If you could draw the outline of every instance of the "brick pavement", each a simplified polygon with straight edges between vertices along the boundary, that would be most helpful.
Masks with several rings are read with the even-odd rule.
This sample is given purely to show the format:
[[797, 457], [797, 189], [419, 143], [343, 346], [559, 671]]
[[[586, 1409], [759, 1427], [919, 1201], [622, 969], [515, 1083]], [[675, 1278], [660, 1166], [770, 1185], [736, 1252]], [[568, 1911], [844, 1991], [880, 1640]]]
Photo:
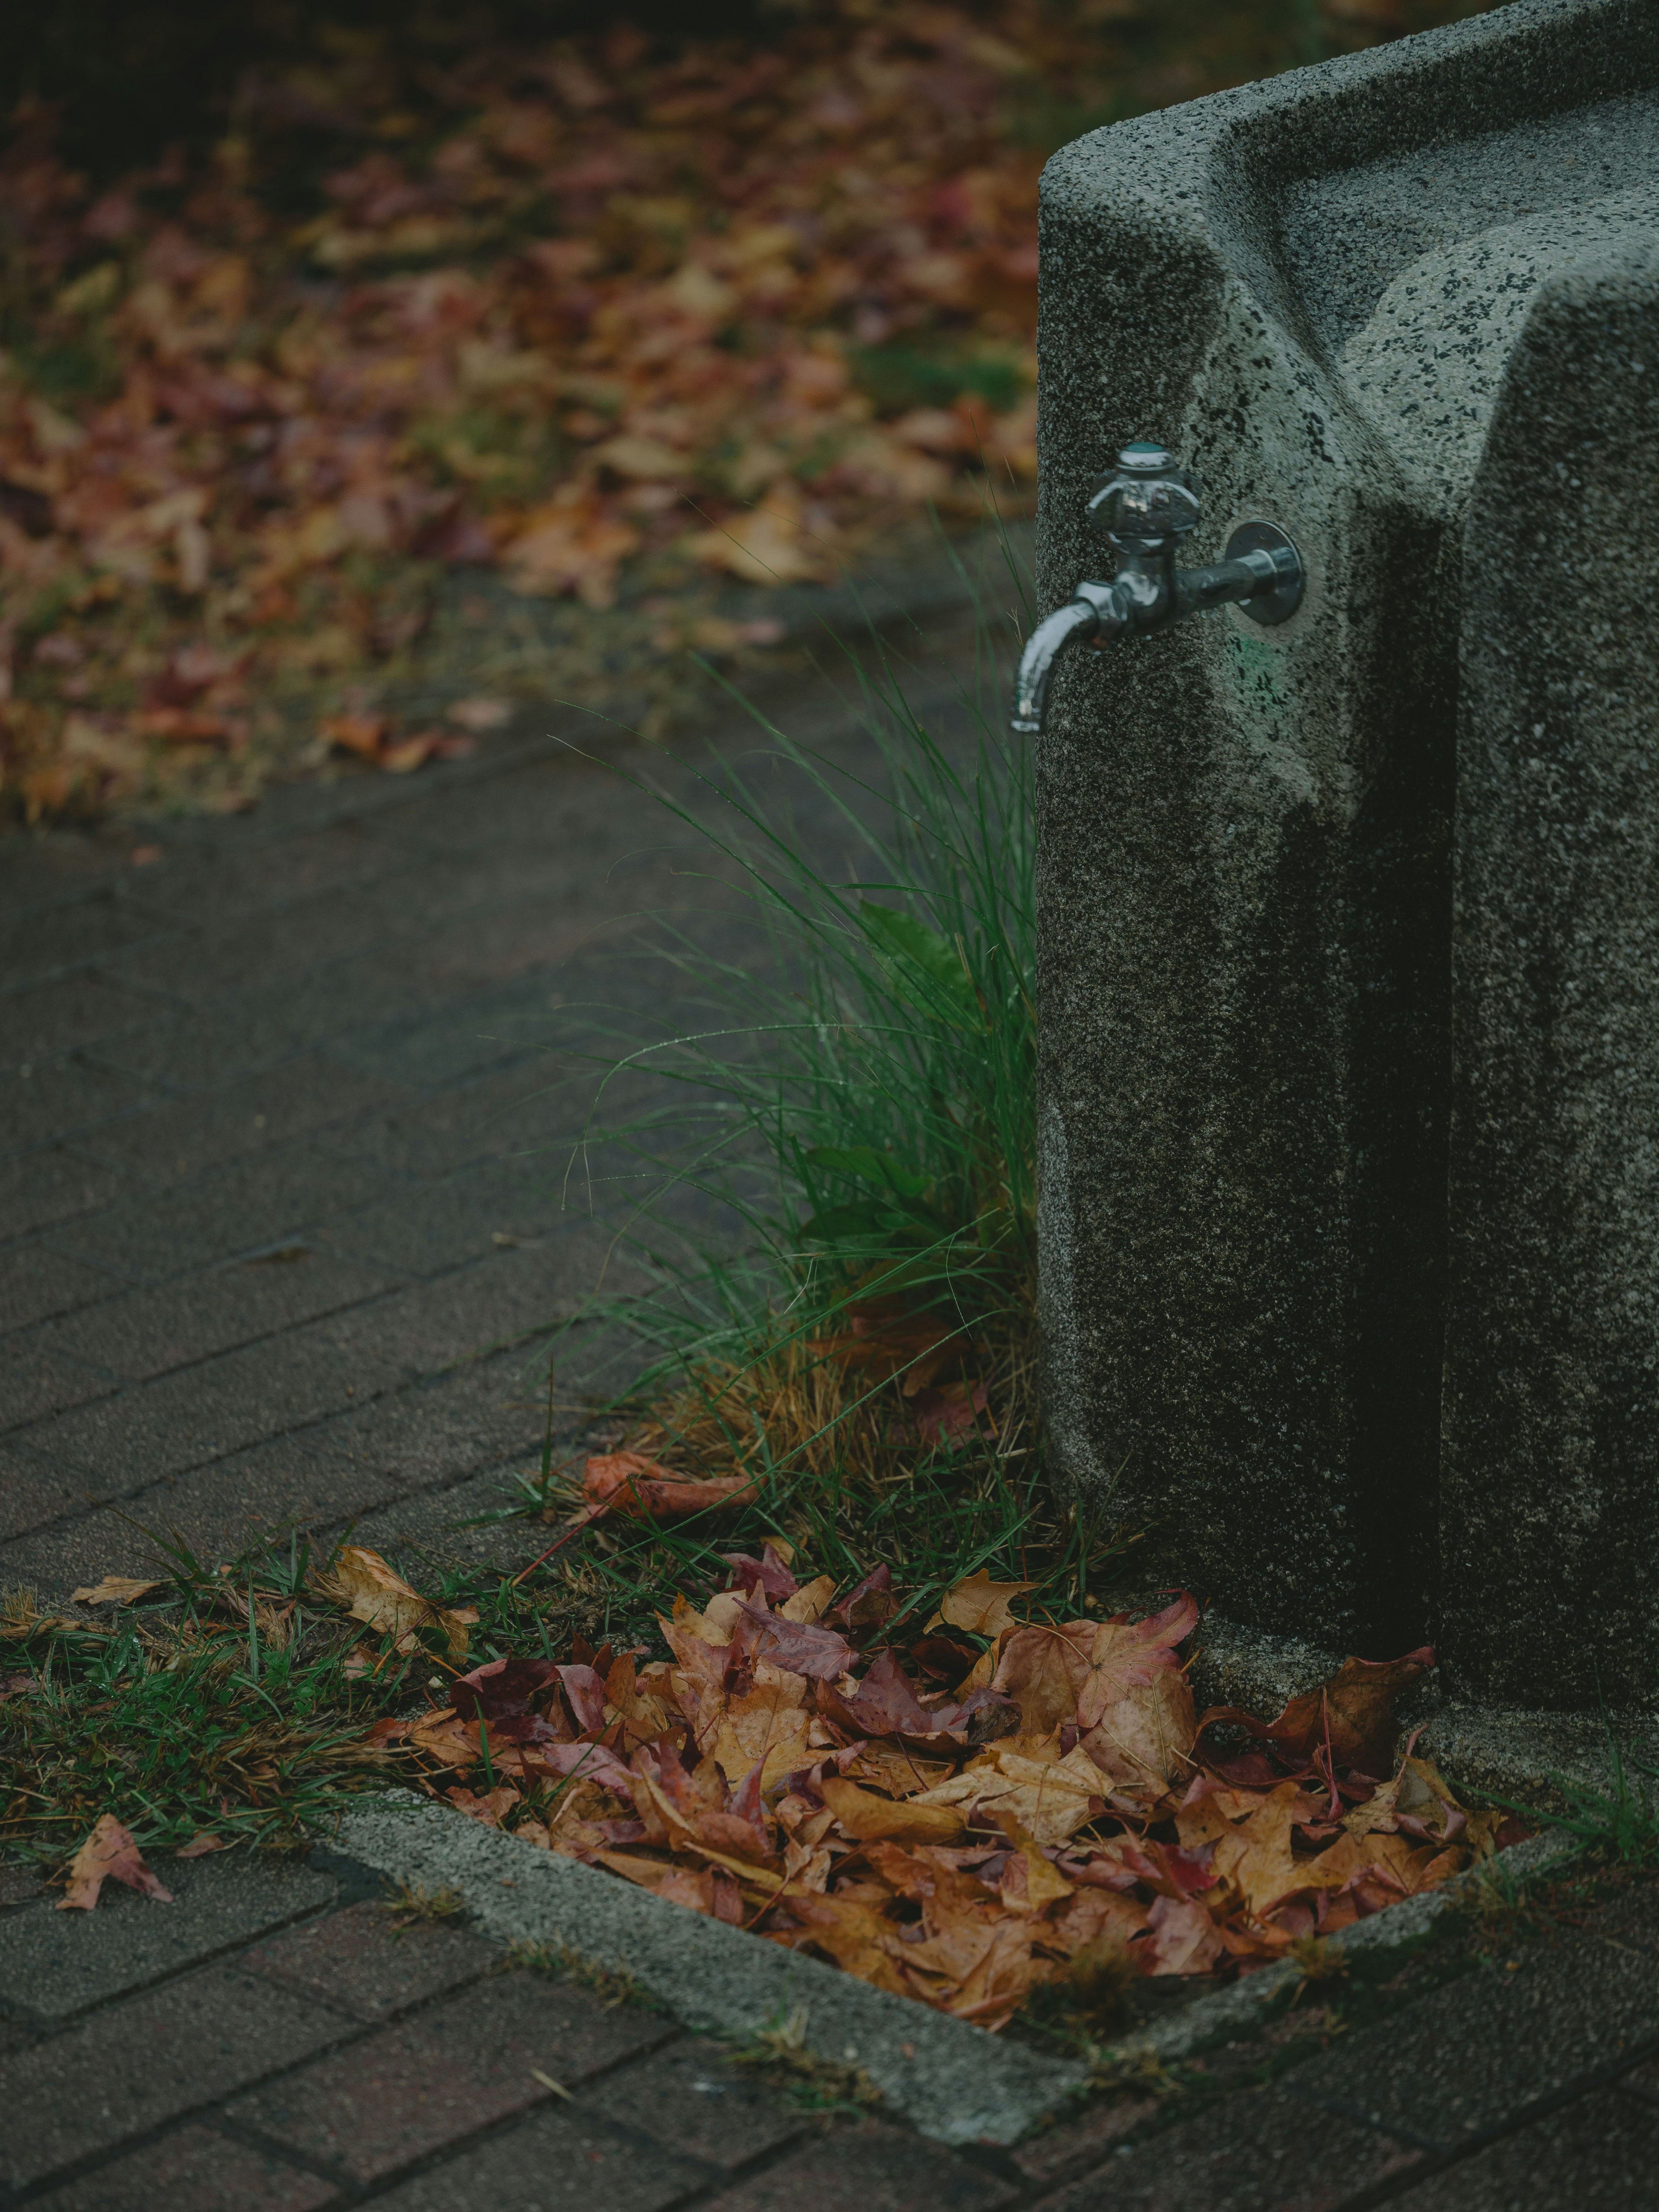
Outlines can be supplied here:
[[[742, 951], [731, 913], [677, 872], [690, 842], [621, 783], [542, 742], [517, 740], [430, 775], [291, 790], [246, 819], [0, 846], [0, 1579], [59, 1594], [77, 1580], [148, 1564], [133, 1519], [175, 1528], [210, 1557], [281, 1521], [517, 1561], [528, 1530], [459, 1531], [534, 1459], [542, 1429], [540, 1347], [594, 1279], [605, 1230], [557, 1204], [557, 1173], [580, 1119], [585, 1002], [671, 1007], [672, 975], [625, 951], [633, 915], [668, 905]], [[1179, 2096], [1110, 2100], [1016, 2151], [945, 2152], [881, 2118], [829, 2127], [775, 2100], [672, 2022], [520, 1968], [453, 1924], [398, 1929], [351, 1869], [234, 1853], [170, 1867], [170, 1909], [113, 1890], [93, 1916], [60, 1915], [31, 1876], [0, 1869], [0, 2203], [69, 2212], [343, 2207], [750, 2212], [966, 2212], [1029, 2206], [1051, 2212], [1352, 2212], [1385, 2202], [1420, 2212], [1659, 2204], [1659, 1911], [1640, 1887], [1526, 1948], [1413, 1995], [1391, 2021], [1297, 2052], [1279, 2035], [1212, 2057]], [[823, 743], [854, 747], [851, 727], [815, 708]]]
[[1018, 2148], [947, 2152], [883, 2118], [830, 2119], [792, 2107], [669, 2018], [527, 1968], [454, 1922], [400, 1923], [364, 1874], [319, 1853], [317, 1864], [237, 1853], [167, 1867], [178, 1902], [165, 1908], [113, 1888], [94, 1916], [65, 1916], [26, 1878], [0, 1890], [0, 2203], [68, 2212], [293, 2212], [369, 2203], [408, 2212], [1354, 2212], [1388, 2203], [1405, 2212], [1620, 2212], [1659, 2200], [1659, 1890], [1635, 1882], [1526, 1943], [1400, 1993], [1399, 2008], [1370, 2027], [1291, 2041], [1285, 2024], [1203, 2061], [1174, 2094], [1109, 2097]]
[[[617, 1201], [561, 1207], [560, 1186], [592, 1085], [580, 1055], [611, 1022], [666, 1019], [684, 988], [670, 965], [641, 951], [640, 918], [668, 913], [711, 942], [733, 928], [693, 835], [600, 766], [532, 738], [407, 782], [361, 778], [282, 792], [246, 819], [0, 842], [0, 1579], [58, 1593], [87, 1574], [142, 1568], [147, 1547], [131, 1522], [176, 1529], [205, 1556], [284, 1520], [464, 1548], [449, 1525], [500, 1498], [513, 1470], [534, 1461], [544, 1422], [542, 1346], [599, 1278]], [[846, 714], [809, 702], [804, 716], [833, 751], [863, 744]], [[568, 1341], [561, 1377], [574, 1382], [598, 1348]], [[752, 744], [751, 725], [715, 739]]]

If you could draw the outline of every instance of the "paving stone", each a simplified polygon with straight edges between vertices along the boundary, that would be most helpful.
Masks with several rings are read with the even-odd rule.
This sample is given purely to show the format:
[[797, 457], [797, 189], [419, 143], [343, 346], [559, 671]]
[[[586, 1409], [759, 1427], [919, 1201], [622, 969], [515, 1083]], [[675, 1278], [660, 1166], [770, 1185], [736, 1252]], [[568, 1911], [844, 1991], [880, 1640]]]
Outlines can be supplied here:
[[148, 1086], [124, 1073], [73, 1054], [30, 1066], [27, 1074], [20, 1066], [0, 1076], [0, 1150], [14, 1154], [82, 1133], [95, 1133], [104, 1142], [111, 1142], [110, 1133], [133, 1117], [133, 1110], [149, 1103]]
[[541, 850], [581, 853], [605, 841], [618, 841], [618, 815], [632, 815], [636, 842], [640, 801], [635, 790], [588, 762], [568, 755], [475, 781], [470, 788], [415, 799], [376, 824], [379, 836], [406, 850], [437, 854], [456, 854], [508, 842]]
[[581, 1104], [556, 1090], [551, 1071], [514, 1067], [406, 1104], [325, 1139], [329, 1149], [369, 1160], [399, 1173], [427, 1177], [445, 1175], [479, 1161], [505, 1158], [562, 1142], [567, 1146], [582, 1126]]
[[848, 2212], [850, 2206], [860, 2212], [975, 2212], [1011, 2203], [1017, 2193], [1009, 2184], [920, 2138], [872, 2120], [836, 2130], [711, 2200], [708, 2212]]
[[245, 901], [208, 915], [206, 926], [134, 946], [102, 962], [100, 972], [126, 984], [168, 993], [198, 1006], [242, 987], [252, 972], [266, 981], [288, 972], [320, 966], [351, 951], [366, 947], [387, 931], [386, 908], [368, 890], [349, 883], [289, 899], [275, 909], [249, 911]]
[[[419, 1582], [423, 1575], [480, 1566], [505, 1575], [524, 1568], [545, 1549], [555, 1534], [538, 1516], [500, 1518], [521, 1496], [520, 1477], [539, 1472], [541, 1436], [526, 1427], [516, 1457], [468, 1480], [401, 1499], [356, 1517], [354, 1538], [400, 1565], [406, 1578]], [[327, 1534], [343, 1534], [343, 1527]]]
[[144, 1380], [379, 1296], [393, 1286], [393, 1279], [383, 1271], [304, 1247], [267, 1258], [222, 1267], [163, 1287], [137, 1289], [52, 1325], [46, 1339], [56, 1352], [132, 1381]]
[[556, 1235], [587, 1238], [594, 1276], [608, 1241], [593, 1225], [562, 1210], [556, 1179], [546, 1162], [483, 1163], [420, 1188], [398, 1185], [385, 1200], [331, 1225], [328, 1241], [333, 1249], [410, 1275], [426, 1277], [494, 1254], [504, 1238], [514, 1243], [537, 1243]]
[[[1417, 2001], [1407, 2016], [1348, 2038], [1296, 2069], [1287, 2084], [1299, 2095], [1451, 2148], [1502, 2124], [1534, 2100], [1558, 2094], [1659, 2041], [1659, 1978], [1650, 1958], [1578, 1933], [1565, 1933], [1556, 1941], [1535, 1942], [1519, 1951], [1520, 1970], [1510, 1972], [1502, 1962], [1480, 1968]], [[1446, 2065], [1447, 2051], [1459, 2053], [1455, 2068]]]
[[1030, 2184], [1052, 2185], [1101, 2164], [1115, 2148], [1120, 2139], [1153, 2114], [1158, 2107], [1152, 2097], [1120, 2094], [1097, 2098], [1075, 2118], [1048, 2130], [1010, 2152], [1013, 2162]]
[[144, 939], [163, 934], [167, 926], [137, 906], [130, 906], [109, 889], [70, 902], [52, 904], [0, 919], [0, 974], [12, 985], [45, 978]]
[[684, 2154], [723, 2171], [732, 2171], [781, 2146], [802, 2131], [805, 2122], [729, 2064], [721, 2045], [699, 2038], [681, 2038], [643, 2059], [610, 2073], [579, 2100], [579, 2118], [595, 2113], [624, 2130], [642, 2130]]
[[1038, 2200], [1046, 2212], [1340, 2212], [1350, 2197], [1401, 2179], [1425, 2163], [1423, 2148], [1270, 2087], [1235, 2095], [1135, 2146], [1117, 2148], [1088, 2175]]
[[119, 1468], [133, 1489], [225, 1455], [258, 1440], [280, 1437], [406, 1378], [407, 1369], [363, 1331], [349, 1340], [324, 1334], [334, 1326], [327, 1322], [293, 1330], [266, 1343], [229, 1352], [40, 1425], [19, 1440], [62, 1462], [95, 1471]]
[[88, 1058], [121, 1070], [150, 1085], [164, 1079], [175, 1091], [186, 1092], [224, 1083], [297, 1056], [302, 1044], [286, 1030], [251, 1016], [240, 996], [217, 1000], [203, 1011], [168, 1001], [148, 1022], [84, 1047]]
[[1624, 1869], [1624, 1886], [1608, 1899], [1573, 1919], [1586, 1936], [1621, 1948], [1634, 1948], [1659, 1961], [1659, 1875], [1643, 1870]]
[[191, 2112], [316, 2052], [349, 2029], [341, 2016], [264, 1980], [225, 1966], [209, 1967], [100, 2012], [85, 2021], [0, 2062], [0, 2184], [20, 2189]]
[[1394, 2200], [1403, 2212], [1632, 2212], [1659, 2197], [1659, 2112], [1615, 2088], [1579, 2100], [1455, 2164]]
[[154, 1020], [157, 1009], [153, 996], [125, 988], [94, 971], [0, 994], [0, 1060], [8, 1068], [39, 1062], [65, 1050], [116, 1035]]
[[[362, 1540], [397, 1553], [411, 1545], [436, 1559], [518, 1566], [541, 1547], [534, 1523], [514, 1522], [507, 1530], [455, 1528], [456, 1522], [501, 1508], [513, 1491], [514, 1473], [538, 1465], [545, 1425], [544, 1385], [511, 1352], [154, 1483], [120, 1488], [121, 1458], [111, 1457], [104, 1479], [9, 1445], [0, 1468], [19, 1470], [15, 1497], [0, 1489], [0, 1580], [23, 1581], [58, 1593], [106, 1571], [137, 1574], [154, 1570], [156, 1554], [143, 1529], [176, 1530], [204, 1556], [230, 1558], [256, 1534], [289, 1524], [331, 1531], [356, 1522]], [[116, 1495], [127, 1499], [121, 1511], [85, 1510]], [[463, 1478], [479, 1467], [498, 1470], [470, 1486]]]
[[344, 1218], [407, 1187], [368, 1162], [348, 1159], [303, 1140], [241, 1157], [178, 1186], [161, 1190], [137, 1188], [118, 1203], [63, 1224], [50, 1237], [54, 1249], [137, 1280], [163, 1281], [221, 1261], [305, 1241], [324, 1223]]
[[170, 850], [143, 878], [145, 897], [181, 916], [198, 919], [224, 909], [276, 908], [338, 884], [369, 883], [387, 872], [402, 872], [410, 866], [410, 855], [376, 837], [362, 820], [349, 817], [320, 827], [285, 833], [276, 828], [268, 801], [262, 829], [270, 833], [240, 840], [222, 836], [203, 841], [196, 848]]
[[15, 1428], [104, 1395], [118, 1387], [118, 1378], [109, 1372], [70, 1358], [52, 1349], [40, 1330], [33, 1330], [0, 1340], [0, 1429]]
[[249, 1971], [258, 1972], [373, 2023], [477, 1978], [500, 1961], [501, 1952], [461, 1929], [421, 1922], [399, 1928], [385, 1904], [367, 1899], [289, 1930], [244, 1954], [240, 1963]]
[[590, 1996], [532, 1974], [499, 1977], [307, 2069], [230, 2108], [233, 2121], [365, 2185], [530, 2106], [553, 2101], [534, 2069], [567, 2087], [671, 2033], [665, 2023], [643, 2012], [604, 2007]]
[[70, 1515], [81, 1515], [112, 1493], [83, 1470], [58, 1467], [41, 1456], [9, 1443], [0, 1446], [0, 1543]]
[[562, 2112], [544, 2112], [374, 2199], [386, 2212], [655, 2212], [689, 2196], [710, 2179], [708, 2169], [657, 2143], [627, 2142]]
[[46, 1591], [60, 1592], [105, 1572], [139, 1574], [155, 1571], [159, 1555], [154, 1537], [182, 1538], [201, 1557], [228, 1561], [260, 1535], [283, 1538], [287, 1529], [339, 1527], [360, 1517], [366, 1508], [386, 1502], [386, 1480], [359, 1467], [328, 1468], [304, 1451], [304, 1436], [282, 1440], [253, 1454], [232, 1455], [127, 1494], [121, 1507], [108, 1506], [30, 1532], [0, 1547], [0, 1580], [30, 1582]]
[[83, 1262], [36, 1240], [0, 1249], [0, 1333], [15, 1330], [119, 1293], [126, 1286], [125, 1279]]
[[240, 1470], [255, 1486], [273, 1473], [285, 1454], [302, 1453], [313, 1466], [317, 1480], [331, 1487], [355, 1474], [368, 1498], [450, 1486], [477, 1468], [492, 1465], [533, 1443], [538, 1448], [546, 1420], [544, 1369], [512, 1350], [337, 1413], [303, 1434], [258, 1447], [225, 1462], [227, 1471]]
[[40, 1875], [33, 1867], [14, 1863], [0, 1863], [0, 1911], [9, 1910], [21, 1905], [35, 1903], [49, 1899], [52, 1895]]
[[340, 2201], [333, 2185], [264, 2150], [235, 2141], [207, 2126], [191, 2124], [176, 2130], [158, 2142], [103, 2165], [87, 2176], [31, 2201], [40, 2212], [305, 2212]]
[[0, 914], [13, 917], [82, 900], [100, 890], [125, 872], [129, 866], [126, 847], [102, 844], [77, 831], [36, 832], [25, 836], [8, 836], [3, 866], [0, 866]]
[[319, 1322], [318, 1329], [344, 1352], [395, 1364], [410, 1379], [442, 1371], [470, 1358], [519, 1342], [538, 1331], [550, 1333], [592, 1290], [591, 1253], [582, 1252], [579, 1271], [564, 1266], [567, 1250], [574, 1257], [580, 1249], [573, 1242], [494, 1251], [489, 1257]]
[[144, 1114], [108, 1122], [98, 1129], [90, 1149], [114, 1162], [159, 1177], [182, 1176], [308, 1132], [346, 1123], [388, 1105], [398, 1097], [398, 1087], [367, 1072], [350, 1070], [313, 1055], [164, 1103]]
[[9, 1237], [27, 1235], [108, 1205], [132, 1181], [106, 1164], [65, 1146], [42, 1147], [0, 1164], [0, 1231]]
[[115, 1883], [106, 1884], [94, 1912], [60, 1911], [54, 1893], [0, 1918], [0, 1995], [15, 2012], [42, 2024], [60, 2021], [94, 2004], [170, 1978], [327, 1904], [337, 1893], [333, 1878], [285, 1858], [237, 1850], [199, 1860], [157, 1860], [156, 1871], [175, 1898], [173, 1905], [160, 1905]]

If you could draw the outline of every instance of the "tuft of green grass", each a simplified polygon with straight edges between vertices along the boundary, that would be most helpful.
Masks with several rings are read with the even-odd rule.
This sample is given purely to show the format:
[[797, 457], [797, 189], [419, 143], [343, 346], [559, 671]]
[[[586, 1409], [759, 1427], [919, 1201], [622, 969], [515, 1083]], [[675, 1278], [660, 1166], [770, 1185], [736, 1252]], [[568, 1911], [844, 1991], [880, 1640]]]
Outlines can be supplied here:
[[[1034, 840], [1029, 756], [1005, 736], [1006, 659], [986, 623], [942, 726], [912, 704], [915, 672], [883, 641], [845, 662], [869, 750], [854, 763], [792, 736], [757, 710], [758, 753], [699, 772], [696, 809], [628, 777], [705, 842], [708, 875], [744, 902], [759, 951], [663, 925], [656, 949], [676, 972], [672, 1023], [601, 1056], [595, 1107], [568, 1183], [633, 1206], [617, 1240], [651, 1286], [645, 1293], [592, 1301], [580, 1320], [622, 1324], [645, 1357], [632, 1403], [649, 1407], [661, 1441], [701, 1472], [740, 1467], [778, 1500], [804, 1476], [837, 1487], [854, 1464], [880, 1481], [927, 1459], [1003, 1458], [1033, 1442], [1036, 1269]], [[973, 1405], [966, 1434], [930, 1431], [909, 1401], [932, 1384]], [[641, 1075], [654, 1079], [659, 1103], [611, 1120], [611, 1098]], [[925, 1374], [916, 1358], [931, 1343], [941, 1350]], [[1024, 597], [1011, 562], [1010, 600]], [[601, 1176], [596, 1156], [623, 1165]]]
[[394, 1930], [399, 1933], [416, 1925], [435, 1925], [462, 1913], [465, 1903], [459, 1891], [444, 1885], [434, 1888], [417, 1883], [401, 1882], [392, 1885], [382, 1905]]
[[797, 2007], [786, 2014], [781, 2008], [744, 2043], [728, 2051], [727, 2064], [759, 2080], [795, 2109], [820, 2115], [843, 2113], [860, 2116], [883, 2104], [882, 2094], [861, 2068], [825, 2058], [810, 2050], [806, 2042], [809, 2018], [805, 2007]]
[[1133, 2023], [1133, 1992], [1140, 1978], [1138, 1966], [1125, 1944], [1103, 1939], [1083, 1947], [1068, 1963], [1067, 1970], [1033, 1986], [1019, 2011], [1023, 2027], [1072, 2051], [1091, 2053]]
[[[582, 1564], [548, 1571], [592, 1640], [622, 1632], [652, 1641], [654, 1613], [672, 1595], [721, 1586], [723, 1553], [781, 1535], [819, 1571], [851, 1582], [884, 1561], [921, 1606], [977, 1568], [1042, 1584], [1038, 1603], [1094, 1604], [1091, 1580], [1117, 1574], [1126, 1539], [1084, 1505], [1060, 1503], [1042, 1486], [1036, 1385], [1035, 908], [1031, 760], [1006, 733], [1007, 667], [1026, 592], [1005, 538], [1006, 622], [1001, 636], [981, 592], [975, 641], [944, 701], [936, 675], [923, 713], [915, 665], [876, 632], [843, 662], [866, 744], [854, 758], [798, 739], [756, 710], [757, 751], [699, 772], [690, 804], [618, 771], [704, 842], [707, 878], [739, 897], [759, 953], [664, 926], [655, 944], [675, 973], [672, 1021], [599, 1054], [596, 1101], [566, 1188], [630, 1208], [617, 1238], [648, 1287], [589, 1302], [578, 1320], [619, 1328], [643, 1362], [610, 1438], [693, 1474], [741, 1473], [757, 1486], [757, 1505], [666, 1527], [610, 1519], [582, 1537]], [[573, 1468], [556, 1461], [551, 1410], [540, 1474], [526, 1479], [515, 1510], [551, 1518], [579, 1501]], [[927, 1431], [915, 1413], [933, 1385], [974, 1411], [953, 1435]], [[631, 1115], [609, 1107], [640, 1076], [656, 1079], [653, 1104]]]
[[[174, 1850], [202, 1835], [268, 1848], [298, 1848], [328, 1833], [343, 1804], [357, 1791], [416, 1779], [419, 1765], [403, 1747], [380, 1748], [363, 1740], [374, 1720], [441, 1699], [452, 1668], [439, 1631], [401, 1653], [330, 1602], [322, 1586], [330, 1565], [298, 1537], [258, 1544], [222, 1567], [203, 1564], [182, 1541], [152, 1536], [167, 1582], [108, 1622], [44, 1613], [33, 1592], [17, 1589], [0, 1599], [0, 1672], [9, 1691], [0, 1707], [0, 1849], [50, 1862], [67, 1857], [101, 1814], [112, 1812], [144, 1850]], [[533, 1597], [499, 1577], [407, 1561], [410, 1571], [446, 1605], [478, 1605], [469, 1665], [527, 1651], [566, 1657], [574, 1636], [560, 1584]], [[575, 1577], [580, 1618], [602, 1617], [613, 1602], [579, 1572]]]
[[1610, 1791], [1600, 1790], [1555, 1771], [1546, 1776], [1566, 1810], [1519, 1805], [1502, 1797], [1487, 1800], [1528, 1820], [1536, 1820], [1576, 1838], [1589, 1850], [1635, 1868], [1659, 1864], [1659, 1809], [1651, 1784], [1659, 1781], [1659, 1766], [1636, 1757], [1620, 1736], [1598, 1681], [1598, 1701], [1613, 1786]]
[[507, 1946], [507, 1959], [508, 1966], [541, 1973], [577, 1984], [600, 1998], [609, 2009], [626, 2005], [652, 2010], [662, 2009], [657, 2000], [642, 1989], [629, 1972], [601, 1965], [564, 1941], [515, 1940]]

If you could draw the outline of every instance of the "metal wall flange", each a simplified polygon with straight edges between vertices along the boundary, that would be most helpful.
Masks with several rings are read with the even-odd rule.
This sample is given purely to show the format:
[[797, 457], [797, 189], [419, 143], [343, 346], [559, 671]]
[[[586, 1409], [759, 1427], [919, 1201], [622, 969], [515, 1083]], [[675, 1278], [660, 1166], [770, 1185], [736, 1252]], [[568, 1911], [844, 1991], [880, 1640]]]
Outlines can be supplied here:
[[1291, 539], [1285, 532], [1269, 522], [1253, 520], [1239, 526], [1229, 537], [1224, 555], [1224, 562], [1234, 562], [1258, 550], [1273, 555], [1288, 554], [1294, 563], [1293, 568], [1279, 562], [1283, 579], [1269, 590], [1255, 593], [1250, 598], [1234, 602], [1250, 621], [1268, 627], [1287, 621], [1301, 605], [1305, 592], [1305, 568]]

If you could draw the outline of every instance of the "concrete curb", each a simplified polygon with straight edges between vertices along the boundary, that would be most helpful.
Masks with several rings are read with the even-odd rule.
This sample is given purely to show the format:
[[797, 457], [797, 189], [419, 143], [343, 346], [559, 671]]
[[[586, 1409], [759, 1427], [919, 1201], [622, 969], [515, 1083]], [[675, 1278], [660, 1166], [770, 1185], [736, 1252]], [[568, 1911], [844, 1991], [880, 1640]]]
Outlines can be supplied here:
[[[1104, 2066], [1130, 2068], [1150, 2060], [1166, 2062], [1196, 2055], [1243, 2033], [1252, 2033], [1292, 1996], [1304, 1978], [1300, 1967], [1288, 1962], [1266, 1968], [1192, 2003], [1173, 2017], [1117, 2041], [1102, 2054]], [[1484, 1868], [1472, 1868], [1433, 1891], [1408, 1899], [1332, 1936], [1333, 1948], [1345, 1954], [1383, 1957], [1414, 1949], [1429, 1936], [1437, 1921], [1456, 1906], [1488, 1868], [1520, 1880], [1557, 1869], [1577, 1856], [1582, 1847], [1569, 1835], [1547, 1831], [1502, 1851]]]
[[[893, 2107], [923, 2133], [945, 2144], [1014, 2143], [1109, 2072], [1188, 2057], [1257, 2029], [1291, 1999], [1304, 1977], [1292, 1962], [1267, 1967], [1106, 2047], [1097, 2067], [1050, 2058], [921, 2005], [891, 1996], [819, 1961], [761, 1941], [574, 1861], [541, 1851], [411, 1792], [387, 1791], [344, 1813], [335, 1844], [340, 1853], [396, 1881], [459, 1892], [480, 1929], [498, 1940], [561, 1943], [600, 1967], [628, 1975], [691, 2028], [742, 2039], [803, 2008], [808, 2046], [825, 2059], [860, 2066]], [[1405, 1901], [1334, 1936], [1334, 1948], [1381, 1958], [1419, 1947], [1485, 1870], [1474, 1868], [1434, 1892]], [[1503, 1851], [1491, 1865], [1522, 1880], [1562, 1866], [1580, 1850], [1573, 1838], [1548, 1831]]]
[[1012, 2143], [1080, 2091], [1089, 2080], [1085, 2066], [1048, 2059], [919, 2003], [890, 1995], [821, 1962], [749, 1936], [577, 1862], [540, 1850], [407, 1791], [393, 1791], [366, 1800], [343, 1814], [333, 1849], [396, 1881], [458, 1890], [481, 1929], [498, 1940], [562, 1942], [596, 1965], [627, 1974], [690, 2027], [741, 2039], [804, 2008], [808, 2045], [823, 2057], [861, 2067], [894, 2110], [944, 2144]]

